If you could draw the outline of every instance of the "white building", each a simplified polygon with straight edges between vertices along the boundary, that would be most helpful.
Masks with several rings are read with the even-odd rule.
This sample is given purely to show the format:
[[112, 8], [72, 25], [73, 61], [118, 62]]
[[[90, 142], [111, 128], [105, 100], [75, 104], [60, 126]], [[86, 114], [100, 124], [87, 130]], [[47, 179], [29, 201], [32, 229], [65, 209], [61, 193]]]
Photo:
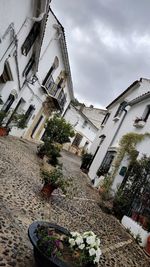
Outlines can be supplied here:
[[96, 136], [98, 129], [83, 113], [83, 112], [71, 104], [70, 104], [64, 115], [65, 120], [70, 123], [73, 127], [75, 132], [75, 138], [74, 136], [71, 140], [71, 143], [65, 145], [64, 148], [68, 149], [73, 152], [76, 153], [81, 154], [81, 153], [83, 150], [89, 152], [90, 148], [91, 145]]
[[95, 108], [93, 105], [91, 105], [88, 107], [83, 104], [82, 106], [78, 106], [77, 108], [80, 109], [85, 116], [99, 129], [103, 120], [105, 115], [106, 115], [107, 111], [104, 109]]
[[[94, 141], [90, 151], [94, 155], [93, 160], [89, 170], [89, 175], [91, 179], [95, 178], [98, 170], [100, 169], [107, 173], [109, 172], [111, 166], [117, 151], [118, 146], [119, 142], [123, 135], [130, 132], [141, 133], [150, 133], [150, 80], [142, 78], [138, 81], [136, 81], [132, 84], [120, 95], [113, 101], [107, 106], [107, 113], [101, 125], [101, 129], [99, 131], [95, 140]], [[150, 155], [150, 140], [147, 136], [142, 142], [137, 145], [137, 149], [139, 152], [139, 156], [140, 158], [143, 154]], [[113, 183], [112, 188], [115, 192], [117, 190], [117, 186], [121, 184], [123, 180], [123, 176], [119, 174], [121, 167], [126, 165], [129, 163], [124, 161], [120, 167]]]
[[7, 113], [7, 124], [11, 125], [12, 114], [18, 113], [22, 113], [26, 115], [27, 128], [23, 129], [12, 128], [10, 134], [24, 137], [29, 139], [32, 138], [39, 140], [44, 132], [44, 124], [46, 120], [51, 114], [52, 110], [59, 110], [63, 114], [72, 99], [74, 98], [72, 84], [71, 75], [66, 44], [64, 30], [62, 26], [50, 8], [50, 0], [39, 1], [27, 0], [28, 1], [10, 0], [6, 1], [2, 0], [0, 14], [1, 23], [0, 42], [0, 92], [3, 102], [1, 109]]

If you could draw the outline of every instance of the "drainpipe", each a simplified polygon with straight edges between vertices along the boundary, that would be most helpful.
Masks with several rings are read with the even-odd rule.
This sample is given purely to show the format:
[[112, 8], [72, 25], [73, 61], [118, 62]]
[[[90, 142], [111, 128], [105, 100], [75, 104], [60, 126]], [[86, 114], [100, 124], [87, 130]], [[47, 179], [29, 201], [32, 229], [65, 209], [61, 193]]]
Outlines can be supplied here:
[[[114, 143], [113, 142], [115, 139], [119, 131], [124, 120], [126, 116], [128, 111], [124, 108], [123, 111], [125, 112], [123, 117], [114, 135], [110, 143], [109, 147], [112, 147], [110, 146]], [[127, 106], [127, 105], [126, 104], [126, 106]]]

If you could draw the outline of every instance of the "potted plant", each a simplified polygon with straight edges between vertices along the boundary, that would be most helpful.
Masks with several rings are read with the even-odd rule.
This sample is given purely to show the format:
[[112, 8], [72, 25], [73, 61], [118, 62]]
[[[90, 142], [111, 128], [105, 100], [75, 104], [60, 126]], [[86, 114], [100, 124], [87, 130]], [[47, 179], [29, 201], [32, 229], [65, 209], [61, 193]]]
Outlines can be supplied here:
[[8, 135], [10, 129], [8, 127], [4, 126], [4, 123], [3, 123], [5, 116], [6, 118], [6, 113], [4, 111], [0, 111], [0, 136], [4, 136]]
[[91, 231], [81, 234], [77, 232], [70, 232], [66, 229], [57, 225], [46, 222], [35, 222], [30, 225], [28, 232], [29, 238], [34, 248], [34, 254], [36, 262], [39, 266], [50, 267], [48, 266], [55, 267], [93, 267], [98, 265], [100, 258], [101, 254], [100, 243], [100, 239]]
[[143, 127], [145, 124], [145, 122], [142, 117], [136, 117], [135, 121], [134, 119], [134, 124], [132, 124], [136, 127]]
[[15, 127], [20, 128], [18, 129], [23, 129], [27, 127], [27, 118], [25, 114], [20, 114], [16, 113], [14, 114], [9, 118], [11, 118], [10, 122], [6, 122], [8, 123], [6, 124], [10, 126], [10, 128]]
[[67, 142], [70, 142], [70, 137], [72, 137], [74, 136], [74, 132], [72, 126], [68, 123], [66, 122], [64, 118], [57, 116], [59, 115], [54, 115], [54, 117], [49, 120], [46, 124], [45, 128], [45, 132], [42, 138], [42, 139], [44, 143], [38, 147], [37, 155], [42, 158], [46, 155], [49, 159], [49, 163], [55, 166], [59, 163], [58, 161], [58, 157], [61, 157], [60, 152], [63, 144]]
[[66, 193], [66, 189], [69, 185], [69, 183], [64, 179], [62, 171], [60, 167], [56, 167], [50, 171], [44, 170], [43, 169], [41, 173], [42, 177], [42, 183], [44, 184], [42, 189], [41, 191], [42, 195], [46, 197], [50, 197], [52, 193], [55, 189], [59, 188], [64, 192], [62, 193]]

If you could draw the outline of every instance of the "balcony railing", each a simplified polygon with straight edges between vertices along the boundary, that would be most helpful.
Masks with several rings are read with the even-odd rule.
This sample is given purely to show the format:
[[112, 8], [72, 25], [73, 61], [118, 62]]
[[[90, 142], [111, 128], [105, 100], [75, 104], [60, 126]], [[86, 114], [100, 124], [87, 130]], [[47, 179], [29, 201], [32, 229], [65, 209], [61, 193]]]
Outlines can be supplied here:
[[48, 94], [49, 95], [53, 98], [53, 101], [57, 109], [60, 109], [62, 111], [66, 102], [66, 97], [64, 93], [64, 90], [60, 88], [58, 88], [58, 86], [54, 81], [52, 77], [50, 77], [47, 81], [44, 86], [45, 87]]

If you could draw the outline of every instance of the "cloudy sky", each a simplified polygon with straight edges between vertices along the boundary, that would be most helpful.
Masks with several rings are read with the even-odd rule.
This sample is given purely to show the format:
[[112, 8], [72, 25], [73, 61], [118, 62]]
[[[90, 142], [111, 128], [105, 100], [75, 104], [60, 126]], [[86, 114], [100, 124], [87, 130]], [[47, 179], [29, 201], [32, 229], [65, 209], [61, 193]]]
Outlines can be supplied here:
[[94, 104], [95, 107], [105, 107], [119, 94], [123, 91], [132, 83], [141, 77], [150, 78], [150, 0], [52, 0], [52, 8], [65, 29], [67, 43], [71, 69], [75, 96], [80, 100], [88, 104]]

